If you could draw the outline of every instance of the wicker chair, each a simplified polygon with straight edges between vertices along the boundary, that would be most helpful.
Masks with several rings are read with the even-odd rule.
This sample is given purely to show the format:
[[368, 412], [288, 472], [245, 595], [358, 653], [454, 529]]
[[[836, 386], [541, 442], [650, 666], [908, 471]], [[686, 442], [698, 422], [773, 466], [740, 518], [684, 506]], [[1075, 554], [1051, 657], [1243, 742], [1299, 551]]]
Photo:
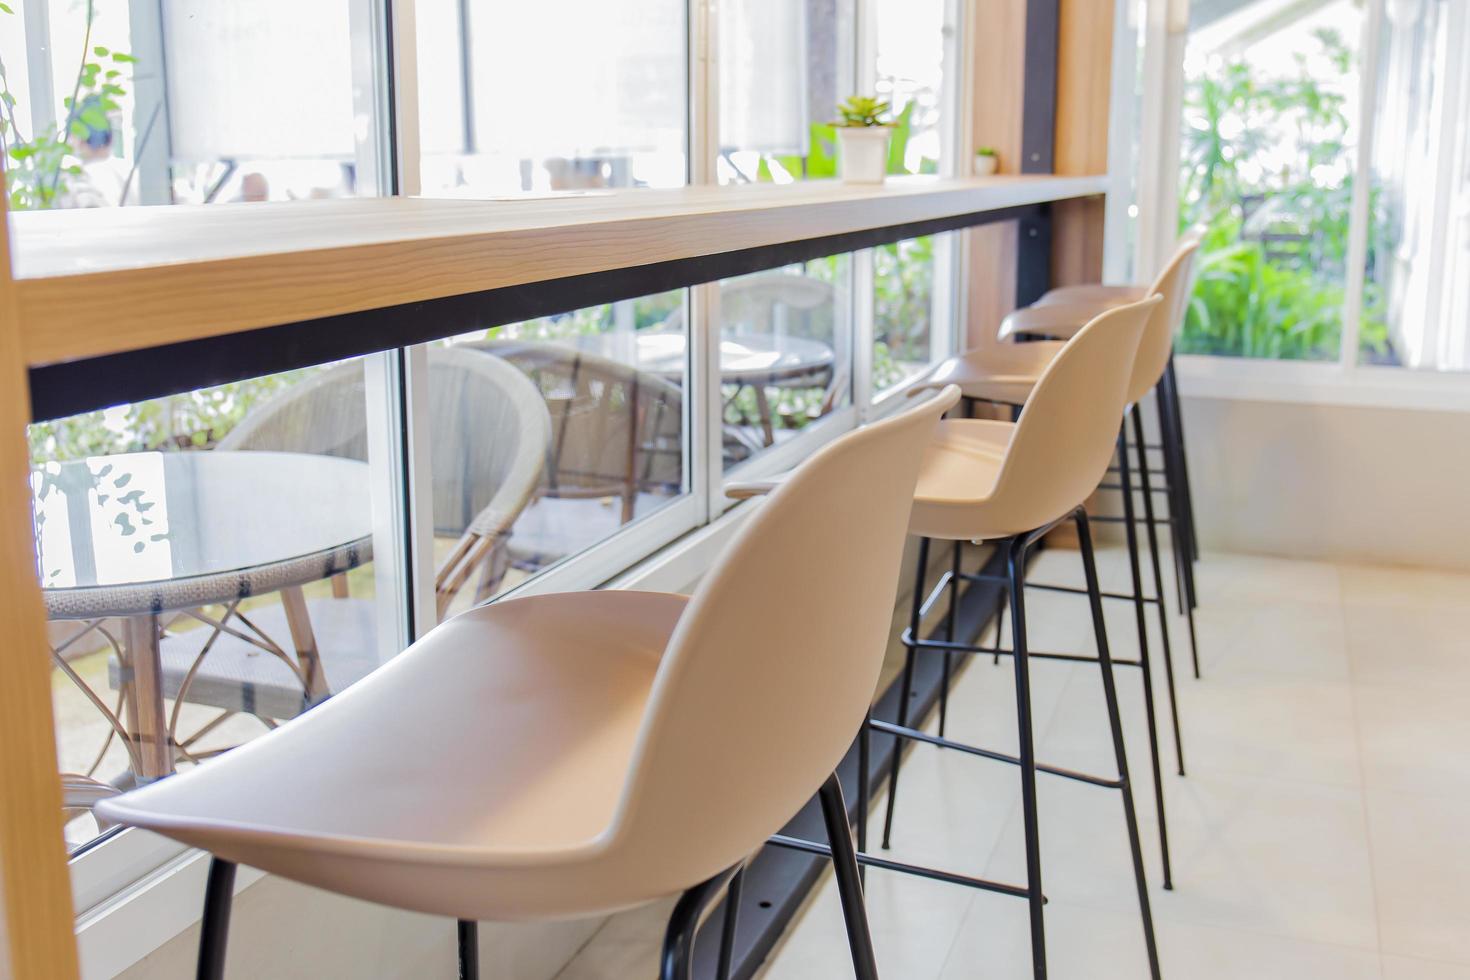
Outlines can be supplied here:
[[[429, 402], [433, 508], [436, 535], [458, 535], [458, 540], [435, 576], [436, 604], [440, 615], [477, 571], [476, 602], [492, 593], [509, 564], [505, 549], [511, 527], [533, 496], [541, 476], [551, 431], [548, 412], [537, 389], [516, 367], [482, 352], [460, 348], [431, 348]], [[230, 631], [197, 629], [165, 636], [161, 644], [165, 694], [176, 701], [202, 704], [273, 720], [292, 717], [316, 699], [303, 691], [302, 672], [273, 638], [292, 635], [282, 605], [274, 604], [236, 616]], [[363, 366], [355, 361], [324, 370], [259, 407], [218, 444], [221, 450], [277, 450], [367, 459]], [[306, 600], [328, 693], [339, 691], [374, 669], [379, 662], [374, 602], [347, 597], [345, 579], [334, 580], [334, 597]], [[169, 728], [182, 750], [188, 744], [177, 739], [177, 706]]]
[[[516, 365], [535, 385], [550, 414], [551, 437], [537, 499], [514, 530], [507, 550], [520, 566], [541, 567], [573, 553], [680, 494], [683, 484], [683, 405], [681, 388], [626, 364], [561, 344], [515, 340], [487, 340], [466, 346]], [[615, 510], [604, 504], [615, 500]]]

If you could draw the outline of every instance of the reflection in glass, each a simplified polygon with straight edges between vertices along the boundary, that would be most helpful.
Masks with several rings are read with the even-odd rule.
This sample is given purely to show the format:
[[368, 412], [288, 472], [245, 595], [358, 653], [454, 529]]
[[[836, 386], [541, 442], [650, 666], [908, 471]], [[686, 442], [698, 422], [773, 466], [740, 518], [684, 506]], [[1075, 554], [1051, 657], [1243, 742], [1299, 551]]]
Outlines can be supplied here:
[[491, 195], [631, 186], [676, 187], [686, 183], [686, 26], [683, 0], [643, 0], [634, 4], [587, 0], [532, 4], [502, 0], [421, 0], [416, 5], [423, 193], [430, 196]]
[[[492, 449], [503, 454], [512, 434], [517, 441], [518, 472], [533, 474], [524, 499], [496, 511], [491, 557], [471, 586], [452, 595], [441, 592], [440, 613], [449, 614], [495, 595], [658, 510], [687, 491], [685, 460], [685, 291], [676, 291], [478, 331], [429, 348], [431, 360], [448, 355], [494, 360], [515, 372], [519, 421], [448, 430], [442, 421], [431, 422], [431, 441], [436, 475], [445, 461]], [[466, 510], [456, 498], [436, 492], [434, 503], [436, 554], [443, 563], [457, 555], [456, 528]]]
[[12, 210], [113, 207], [120, 205], [276, 201], [378, 193], [380, 132], [371, 58], [354, 59], [355, 40], [372, 35], [372, 27], [347, 0], [326, 0], [285, 8], [266, 0], [199, 3], [188, 0], [113, 0], [88, 4], [67, 0], [34, 0], [0, 6], [0, 100], [7, 106], [3, 140]]
[[89, 816], [95, 800], [208, 759], [285, 721], [359, 679], [401, 647], [395, 602], [377, 603], [363, 362], [359, 360], [231, 384], [30, 426], [38, 569], [50, 625], [54, 705], [70, 847], [79, 848], [104, 831]]
[[850, 256], [837, 255], [729, 280], [720, 283], [722, 397], [724, 409], [724, 464], [727, 469], [796, 434], [828, 414], [851, 403], [851, 373]]

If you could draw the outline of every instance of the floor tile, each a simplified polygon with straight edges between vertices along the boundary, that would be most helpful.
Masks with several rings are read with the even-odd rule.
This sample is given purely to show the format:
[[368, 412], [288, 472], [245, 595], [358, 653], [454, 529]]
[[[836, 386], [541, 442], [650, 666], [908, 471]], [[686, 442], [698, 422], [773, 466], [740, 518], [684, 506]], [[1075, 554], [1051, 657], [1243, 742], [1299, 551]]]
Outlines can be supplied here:
[[1470, 603], [1416, 606], [1348, 602], [1344, 607], [1347, 646], [1353, 679], [1357, 683], [1434, 687], [1456, 685], [1462, 690], [1470, 689]]
[[1470, 685], [1416, 686], [1359, 684], [1355, 689], [1354, 697], [1365, 784], [1372, 791], [1470, 799], [1470, 751], [1456, 751], [1452, 748], [1470, 746]]
[[[1376, 980], [1381, 976], [1378, 955], [1372, 951], [1317, 944], [1263, 934], [1162, 920], [1156, 927], [1162, 976], [1184, 980], [1301, 980], [1306, 977], [1339, 980]], [[1045, 909], [1049, 974], [1055, 977], [1094, 980], [1134, 980], [1147, 976], [1147, 955], [1139, 918], [1129, 910], [1100, 910], [1053, 901]], [[942, 980], [976, 980], [981, 979], [1030, 977], [1029, 931], [1023, 904], [1012, 899], [1008, 909], [1001, 897], [974, 904], [963, 923], [940, 976]]]
[[[1202, 774], [1172, 784], [1169, 799], [1169, 824], [1175, 891], [1157, 889], [1160, 876], [1151, 806], [1138, 797], [1140, 832], [1156, 918], [1239, 929], [1317, 942], [1373, 949], [1376, 943], [1376, 911], [1360, 791], [1323, 784]], [[1137, 901], [1121, 807], [1116, 792], [1052, 778], [1039, 783], [1043, 875], [1048, 898], [1099, 908], [1132, 908]], [[1025, 870], [1020, 821], [1015, 813], [987, 874], [1012, 881]]]
[[1382, 950], [1388, 954], [1470, 963], [1470, 835], [1470, 799], [1455, 801], [1443, 798], [1371, 791], [1366, 795]]
[[1383, 976], [1385, 980], [1470, 980], [1470, 964], [1458, 964], [1389, 955], [1383, 955], [1382, 960]]

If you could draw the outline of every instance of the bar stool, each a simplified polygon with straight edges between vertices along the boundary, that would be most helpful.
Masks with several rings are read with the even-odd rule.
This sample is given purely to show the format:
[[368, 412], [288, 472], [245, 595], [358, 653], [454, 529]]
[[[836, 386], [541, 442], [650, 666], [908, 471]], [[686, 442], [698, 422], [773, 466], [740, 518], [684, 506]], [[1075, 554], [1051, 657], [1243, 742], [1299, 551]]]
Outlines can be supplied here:
[[[1016, 422], [964, 419], [945, 420], [926, 452], [915, 492], [909, 532], [920, 537], [914, 622], [903, 637], [910, 650], [900, 690], [900, 723], [894, 724], [869, 718], [859, 737], [859, 862], [1028, 899], [1033, 968], [1037, 980], [1047, 976], [1036, 784], [1038, 770], [1121, 792], [1151, 976], [1160, 977], [1150, 905], [1087, 515], [1082, 505], [1106, 474], [1145, 326], [1163, 299], [1157, 296], [1100, 314], [1058, 349], [1040, 373]], [[1025, 886], [994, 882], [865, 855], [870, 731], [926, 743], [1020, 767], [1027, 878]], [[1036, 762], [1030, 705], [1029, 660], [1034, 655], [1027, 646], [1024, 592], [1026, 554], [1044, 534], [1071, 519], [1077, 526], [1118, 776], [1110, 779]], [[1005, 655], [1014, 659], [1020, 754], [1012, 756], [908, 728], [903, 712], [910, 693], [913, 651], [930, 649], [950, 653]], [[1010, 650], [917, 638], [917, 612], [922, 603], [930, 539], [992, 542], [1006, 546], [1013, 641]], [[756, 496], [785, 482], [778, 478], [727, 486], [731, 497]], [[890, 770], [890, 807], [899, 769]], [[778, 840], [772, 843], [801, 847], [800, 843]]]
[[[1176, 372], [1171, 351], [1154, 391], [1160, 436], [1159, 444], [1147, 444], [1141, 434], [1136, 435], [1140, 477], [1164, 476], [1163, 485], [1140, 490], [1146, 503], [1152, 503], [1152, 494], [1157, 490], [1168, 503], [1168, 515], [1161, 519], [1146, 514], [1148, 524], [1167, 527], [1171, 534], [1180, 613], [1187, 616], [1194, 677], [1199, 679], [1200, 671], [1193, 613], [1198, 604], [1193, 565], [1200, 559]], [[1008, 317], [999, 328], [998, 337], [1037, 337], [1064, 340], [1099, 312], [1111, 307], [1133, 302], [1157, 291], [1158, 279], [1152, 286], [1091, 284], [1061, 287], [1044, 294], [1035, 304]], [[1177, 332], [1182, 326], [1193, 283], [1193, 257], [1189, 274], [1170, 316], [1171, 331]], [[1161, 278], [1184, 250], [1197, 251], [1204, 231], [1193, 228], [1182, 237]], [[1157, 451], [1162, 454], [1163, 471], [1152, 470], [1148, 464], [1148, 452]], [[1136, 433], [1143, 431], [1142, 420], [1135, 418]]]
[[[1165, 604], [1149, 473], [1141, 472], [1144, 519], [1139, 521], [1135, 512], [1131, 466], [1127, 446], [1128, 415], [1141, 427], [1136, 404], [1161, 383], [1168, 362], [1178, 316], [1187, 300], [1198, 242], [1186, 240], [1149, 290], [1162, 300], [1149, 317], [1130, 375], [1125, 416], [1117, 437], [1118, 469], [1124, 514], [1116, 520], [1124, 526], [1131, 576], [1131, 593], [1104, 593], [1104, 597], [1132, 602], [1140, 654], [1138, 660], [1119, 660], [1114, 663], [1139, 667], [1143, 685], [1156, 811], [1158, 817], [1164, 888], [1173, 888], [1145, 608], [1150, 604], [1157, 610], [1178, 774], [1185, 773], [1169, 628]], [[956, 384], [967, 401], [981, 401], [1018, 406], [1025, 403], [1043, 371], [1064, 347], [1061, 341], [1036, 341], [968, 352], [940, 363], [919, 389]], [[1058, 311], [1069, 310], [1058, 322], [1066, 323], [1073, 314], [1068, 307], [1058, 305], [1017, 311], [1006, 322], [1045, 326]], [[1145, 528], [1152, 566], [1153, 596], [1144, 593], [1136, 526], [1141, 522]], [[945, 734], [949, 670], [945, 670], [941, 687], [939, 733]], [[890, 838], [894, 796], [891, 788], [883, 838], [885, 848]], [[1085, 594], [1086, 590], [1033, 582], [1029, 587]], [[951, 589], [951, 604], [960, 575], [957, 566], [943, 584]], [[912, 652], [906, 660], [905, 672], [912, 672]], [[1093, 517], [1098, 521], [1112, 521], [1109, 517]]]
[[528, 921], [603, 914], [682, 892], [667, 930], [661, 976], [689, 978], [694, 934], [701, 914], [747, 857], [819, 792], [857, 976], [877, 977], [845, 806], [834, 770], [863, 721], [883, 660], [889, 613], [878, 604], [853, 604], [851, 596], [893, 594], [920, 460], [941, 415], [959, 399], [949, 388], [891, 419], [853, 432], [817, 452], [741, 528], [692, 596], [613, 591], [537, 596], [478, 607], [449, 620], [361, 682], [261, 738], [202, 766], [98, 805], [103, 819], [155, 831], [212, 853], [197, 976], [222, 977], [234, 867], [241, 863], [349, 896], [459, 920], [460, 976], [477, 976], [476, 920]]

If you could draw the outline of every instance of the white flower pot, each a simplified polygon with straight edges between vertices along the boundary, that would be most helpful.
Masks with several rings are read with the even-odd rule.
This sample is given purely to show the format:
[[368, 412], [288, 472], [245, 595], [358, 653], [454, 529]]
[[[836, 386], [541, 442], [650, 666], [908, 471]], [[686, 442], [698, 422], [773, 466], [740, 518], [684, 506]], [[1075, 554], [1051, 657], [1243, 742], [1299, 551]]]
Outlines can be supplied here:
[[998, 157], [994, 155], [985, 155], [977, 154], [974, 158], [974, 175], [978, 177], [985, 177], [995, 175], [998, 169]]
[[890, 129], [886, 126], [868, 127], [837, 127], [841, 179], [847, 183], [871, 184], [882, 183], [886, 177]]

